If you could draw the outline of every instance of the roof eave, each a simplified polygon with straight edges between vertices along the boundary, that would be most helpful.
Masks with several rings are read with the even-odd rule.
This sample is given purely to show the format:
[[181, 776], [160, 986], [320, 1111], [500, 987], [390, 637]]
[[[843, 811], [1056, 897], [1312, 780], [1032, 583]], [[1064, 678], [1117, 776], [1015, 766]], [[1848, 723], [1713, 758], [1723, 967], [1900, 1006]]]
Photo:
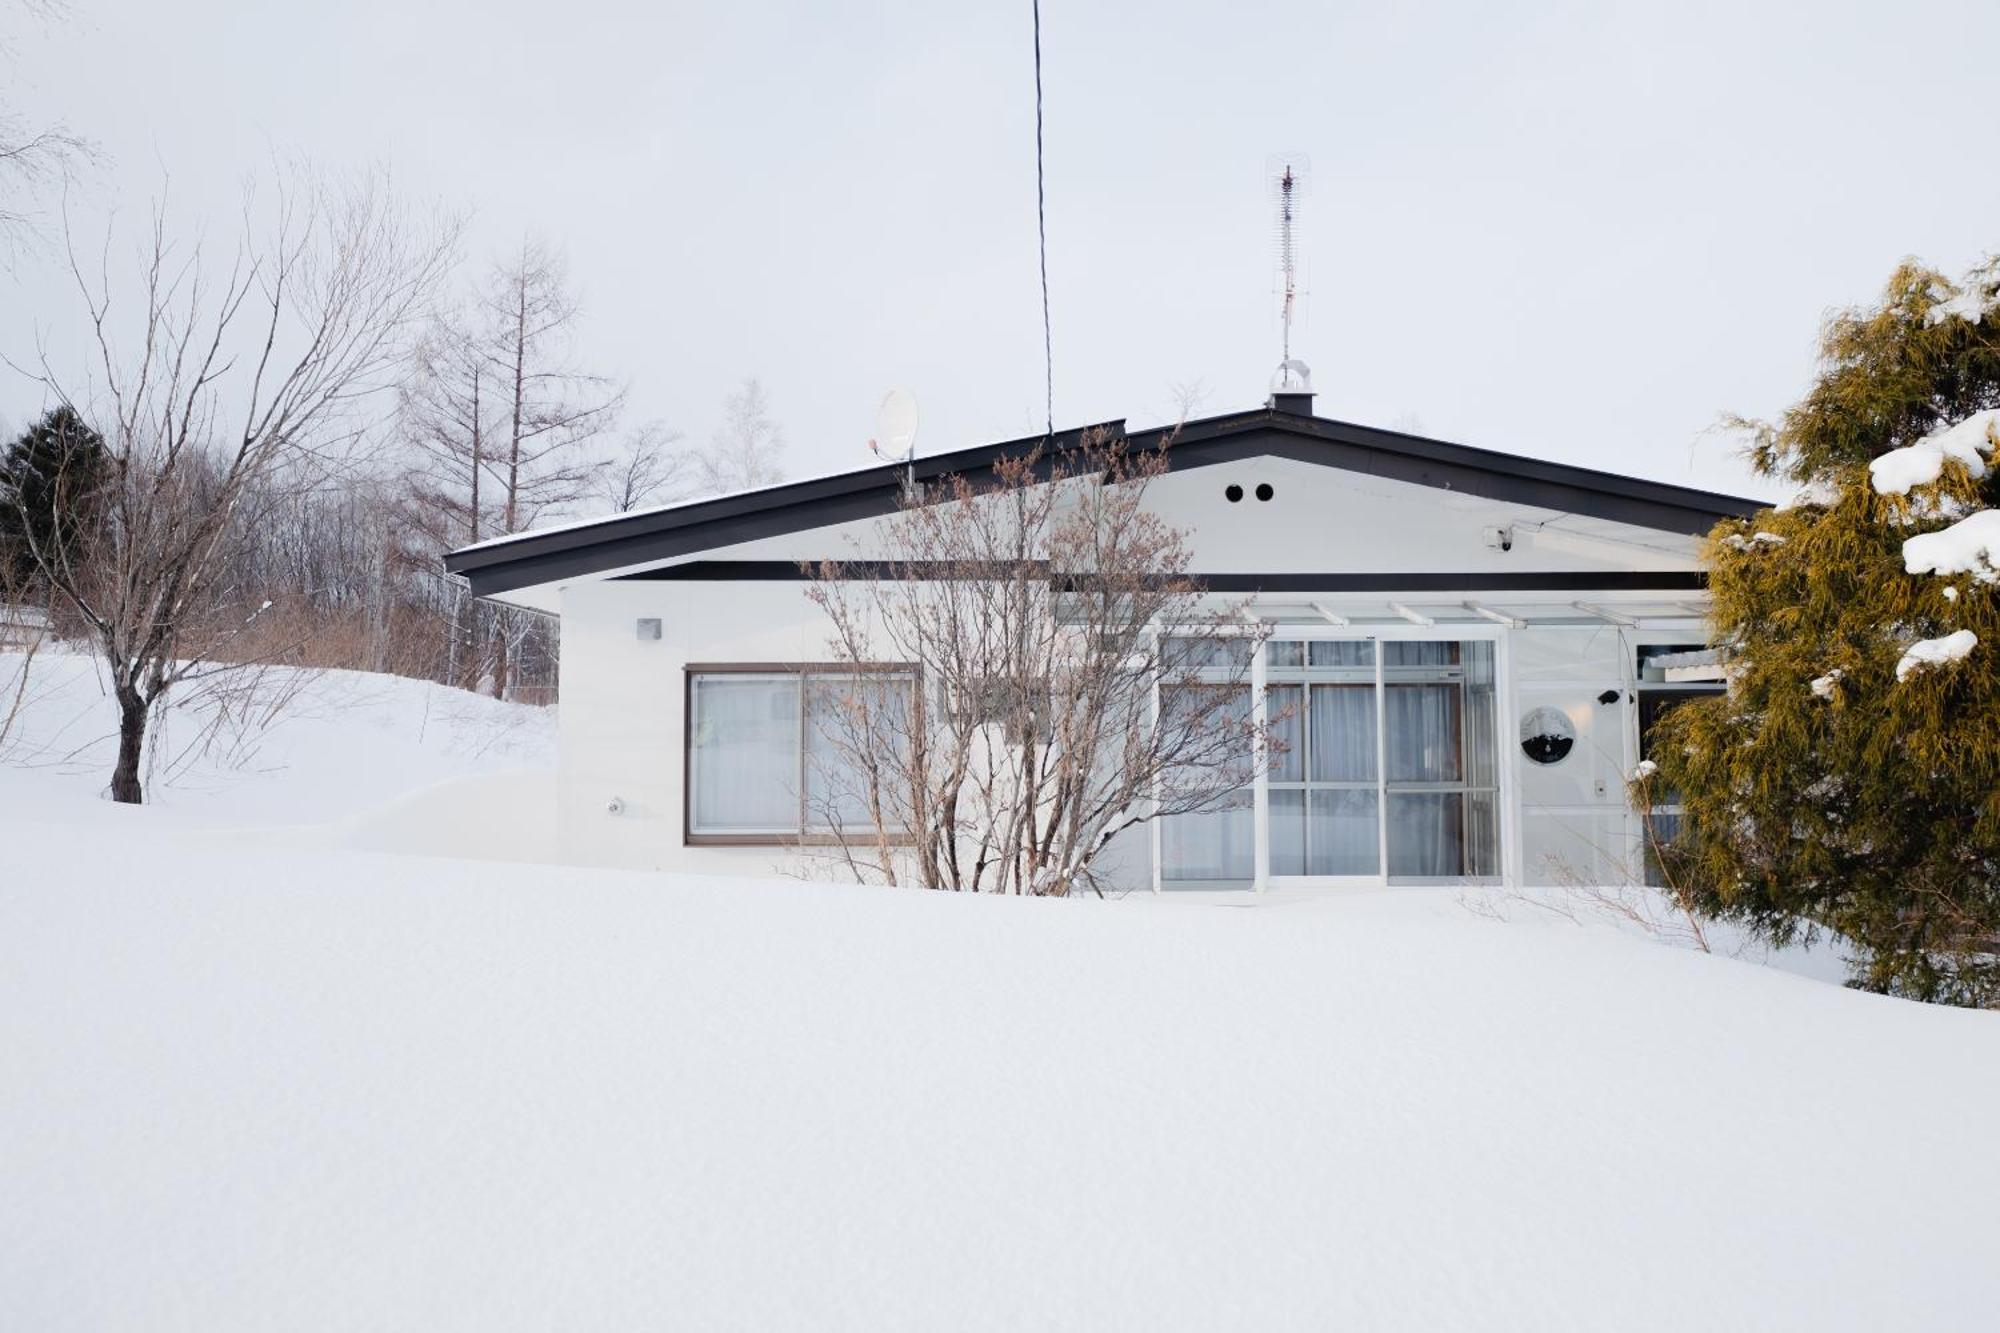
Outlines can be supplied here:
[[1043, 447], [1050, 460], [1079, 447], [1088, 434], [1110, 434], [1141, 448], [1166, 444], [1171, 468], [1199, 467], [1253, 456], [1272, 455], [1556, 511], [1585, 514], [1683, 535], [1706, 533], [1721, 518], [1746, 516], [1768, 506], [1762, 502], [1264, 407], [1127, 434], [1122, 420], [933, 455], [909, 465], [891, 464], [595, 522], [451, 552], [444, 567], [469, 579], [474, 594], [483, 597], [893, 512], [908, 472], [921, 481], [988, 470], [996, 460]]

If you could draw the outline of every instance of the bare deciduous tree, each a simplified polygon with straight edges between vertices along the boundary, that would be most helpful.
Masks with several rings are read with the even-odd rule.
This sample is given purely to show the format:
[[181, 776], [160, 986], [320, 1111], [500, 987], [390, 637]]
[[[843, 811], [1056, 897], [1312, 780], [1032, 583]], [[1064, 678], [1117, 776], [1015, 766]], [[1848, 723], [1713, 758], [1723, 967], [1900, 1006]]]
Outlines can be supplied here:
[[1169, 393], [1172, 404], [1172, 418], [1176, 425], [1182, 425], [1197, 415], [1209, 397], [1209, 391], [1204, 379], [1195, 379], [1174, 381], [1169, 386]]
[[[379, 177], [338, 183], [299, 175], [280, 186], [268, 225], [256, 223], [248, 206], [240, 246], [230, 263], [217, 267], [202, 244], [176, 245], [158, 209], [133, 282], [112, 277], [110, 235], [94, 271], [68, 246], [69, 266], [92, 329], [91, 374], [80, 384], [57, 372], [44, 351], [38, 379], [102, 433], [109, 465], [92, 532], [70, 552], [40, 547], [34, 552], [42, 578], [73, 608], [105, 664], [119, 713], [119, 743], [110, 796], [121, 803], [142, 800], [142, 753], [154, 704], [179, 684], [231, 668], [230, 647], [259, 612], [227, 584], [230, 538], [255, 522], [248, 510], [290, 477], [301, 485], [349, 451], [403, 363], [406, 345], [453, 263], [458, 228], [448, 220], [412, 227]], [[134, 321], [121, 335], [117, 320], [129, 307]]]
[[[813, 822], [826, 831], [836, 860], [857, 878], [965, 891], [1059, 894], [1100, 886], [1101, 859], [1119, 834], [1161, 817], [1211, 810], [1253, 781], [1257, 756], [1270, 754], [1275, 741], [1250, 708], [1249, 663], [1268, 631], [1232, 606], [1217, 606], [1191, 576], [1188, 537], [1143, 506], [1148, 485], [1166, 469], [1164, 452], [1129, 453], [1120, 440], [1096, 436], [1069, 453], [1003, 459], [983, 483], [959, 476], [911, 495], [885, 525], [885, 546], [865, 558], [820, 565], [807, 593], [831, 618], [831, 653], [854, 671], [851, 684], [805, 705], [822, 765]], [[908, 690], [884, 670], [905, 664], [919, 684]]]
[[[521, 531], [551, 512], [590, 496], [603, 467], [588, 447], [613, 425], [623, 404], [623, 391], [607, 379], [578, 369], [571, 356], [578, 306], [569, 291], [561, 258], [550, 246], [529, 239], [516, 254], [493, 266], [471, 306], [435, 315], [413, 358], [399, 398], [403, 429], [419, 456], [409, 490], [409, 529], [434, 557], [455, 546]], [[480, 608], [456, 581], [450, 589], [454, 678], [470, 686], [484, 678], [497, 698], [506, 694], [522, 637], [533, 632], [530, 622], [501, 608]]]
[[[55, 182], [67, 180], [74, 170], [96, 157], [95, 145], [59, 124], [35, 125], [28, 117], [0, 103], [0, 241], [8, 240], [30, 224], [29, 201], [38, 193]], [[67, 7], [56, 0], [12, 0], [5, 6], [45, 21], [61, 16]], [[0, 44], [0, 57], [12, 54]]]
[[546, 244], [529, 239], [516, 256], [495, 267], [481, 299], [490, 336], [487, 355], [498, 375], [506, 429], [490, 466], [497, 482], [497, 534], [515, 533], [533, 524], [548, 508], [577, 501], [585, 494], [592, 468], [581, 448], [614, 423], [623, 405], [623, 392], [606, 378], [581, 371], [571, 361], [571, 345], [578, 313], [560, 256]]
[[781, 428], [771, 417], [761, 381], [752, 377], [726, 399], [724, 421], [696, 462], [701, 487], [709, 494], [725, 494], [774, 484], [784, 479], [782, 464], [783, 440]]
[[[578, 307], [568, 290], [562, 259], [550, 247], [530, 239], [513, 259], [495, 268], [482, 301], [492, 334], [489, 354], [505, 397], [506, 433], [492, 465], [499, 534], [511, 534], [533, 525], [546, 510], [580, 500], [587, 492], [592, 468], [580, 448], [612, 425], [623, 405], [623, 392], [602, 377], [581, 372], [569, 360]], [[491, 680], [494, 698], [505, 698], [516, 647], [528, 628], [522, 617], [497, 612]]]
[[689, 492], [695, 461], [678, 446], [683, 434], [661, 422], [650, 422], [629, 433], [619, 452], [605, 461], [597, 472], [595, 496], [614, 513], [623, 513], [684, 497]]

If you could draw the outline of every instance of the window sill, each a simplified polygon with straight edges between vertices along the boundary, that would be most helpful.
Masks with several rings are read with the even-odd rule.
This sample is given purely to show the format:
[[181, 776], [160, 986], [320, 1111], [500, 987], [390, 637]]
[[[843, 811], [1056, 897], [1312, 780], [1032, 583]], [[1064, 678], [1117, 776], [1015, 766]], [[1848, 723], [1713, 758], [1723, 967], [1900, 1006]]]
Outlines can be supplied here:
[[[878, 838], [870, 832], [856, 832], [844, 838], [832, 834], [712, 833], [685, 833], [682, 845], [692, 847], [760, 847], [767, 848], [872, 847], [878, 844]], [[908, 834], [892, 834], [885, 839], [892, 848], [914, 846], [914, 840]]]

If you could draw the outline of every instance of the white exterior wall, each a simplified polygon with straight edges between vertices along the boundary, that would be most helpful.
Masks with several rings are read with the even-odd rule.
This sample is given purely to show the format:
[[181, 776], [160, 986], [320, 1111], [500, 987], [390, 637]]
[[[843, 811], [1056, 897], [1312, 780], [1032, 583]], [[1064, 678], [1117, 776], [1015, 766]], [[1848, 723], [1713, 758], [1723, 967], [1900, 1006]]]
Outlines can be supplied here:
[[[684, 846], [685, 670], [690, 663], [828, 661], [824, 618], [795, 583], [633, 582], [577, 584], [563, 592], [559, 834], [562, 858], [576, 864], [700, 873], [812, 875], [824, 862], [792, 848]], [[1636, 697], [1633, 661], [1638, 640], [1674, 637], [1603, 627], [1532, 626], [1499, 636], [1507, 664], [1500, 713], [1500, 754], [1512, 767], [1518, 819], [1510, 822], [1516, 845], [1506, 860], [1526, 884], [1624, 882], [1639, 875], [1640, 825], [1625, 804], [1625, 781], [1636, 760]], [[1570, 718], [1578, 740], [1565, 761], [1549, 767], [1528, 761], [1518, 743], [1519, 720], [1537, 706], [1553, 706]], [[662, 621], [661, 640], [641, 640], [635, 625], [643, 617]], [[1128, 871], [1135, 887], [1150, 881], [1150, 867], [1139, 853]], [[1615, 704], [1597, 702], [1608, 689], [1619, 694]], [[1452, 638], [1453, 627], [1441, 624], [1434, 636]]]
[[[567, 584], [561, 590], [560, 847], [566, 862], [640, 869], [752, 875], [812, 873], [814, 862], [798, 849], [683, 845], [685, 668], [691, 663], [827, 661], [827, 623], [797, 582], [602, 581]], [[1168, 520], [1193, 531], [1199, 573], [1693, 569], [1694, 540], [1276, 459], [1259, 459], [1174, 474], [1155, 484], [1151, 501]], [[1638, 872], [1639, 821], [1626, 810], [1623, 785], [1636, 759], [1635, 647], [1638, 642], [1697, 638], [1697, 628], [1646, 634], [1604, 622], [1576, 626], [1535, 624], [1501, 633], [1500, 752], [1512, 766], [1513, 812], [1503, 819], [1505, 868], [1528, 883], [1623, 880]], [[850, 556], [866, 548], [867, 523], [705, 552], [704, 558], [773, 559]], [[1517, 743], [1520, 719], [1540, 704], [1563, 710], [1578, 734], [1571, 756], [1553, 767], [1528, 762]], [[1573, 597], [1616, 608], [1618, 595], [1579, 593], [1493, 594], [1484, 600], [1503, 607], [1542, 603], [1564, 611]], [[1503, 552], [1486, 544], [1486, 527], [1516, 525], [1515, 549]], [[1319, 599], [1309, 592], [1259, 599], [1293, 608]], [[644, 617], [661, 621], [660, 640], [640, 640], [636, 623]], [[1407, 599], [1459, 605], [1458, 595], [1413, 593]], [[1222, 493], [1230, 482], [1244, 486], [1246, 499], [1231, 505]], [[1270, 503], [1253, 498], [1260, 481], [1277, 489]], [[1428, 637], [1453, 638], [1454, 626], [1442, 623]], [[1151, 879], [1143, 855], [1131, 873]], [[1607, 689], [1620, 695], [1613, 705], [1596, 702]], [[1541, 523], [1561, 539], [1537, 539]]]
[[[807, 600], [802, 583], [604, 582], [571, 584], [562, 591], [559, 746], [560, 846], [563, 860], [579, 864], [704, 873], [797, 873], [804, 868], [797, 852], [780, 848], [683, 846], [685, 667], [692, 662], [808, 662], [829, 660], [825, 616]], [[659, 618], [663, 636], [657, 641], [640, 640], [635, 623], [642, 618]], [[613, 800], [623, 803], [621, 813], [609, 812]]]

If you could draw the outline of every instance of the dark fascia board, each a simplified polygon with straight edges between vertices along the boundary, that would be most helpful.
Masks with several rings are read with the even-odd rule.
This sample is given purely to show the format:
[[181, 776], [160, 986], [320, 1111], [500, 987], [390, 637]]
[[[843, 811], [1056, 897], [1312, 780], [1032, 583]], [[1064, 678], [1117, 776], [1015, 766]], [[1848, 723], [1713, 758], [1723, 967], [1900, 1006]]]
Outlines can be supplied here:
[[986, 473], [999, 458], [1027, 453], [1041, 444], [1051, 459], [1075, 450], [1090, 432], [1124, 436], [1133, 448], [1166, 447], [1171, 470], [1182, 470], [1262, 456], [1274, 456], [1539, 508], [1603, 518], [1655, 530], [1684, 534], [1703, 534], [1721, 518], [1747, 516], [1764, 507], [1760, 502], [1268, 408], [1125, 435], [1123, 421], [969, 448], [919, 459], [910, 467], [893, 464], [567, 528], [449, 554], [445, 568], [467, 576], [475, 595], [484, 596], [893, 512], [907, 472], [920, 481]]
[[1089, 431], [1123, 436], [1122, 420], [1045, 436], [1034, 436], [917, 459], [913, 465], [891, 464], [566, 528], [487, 546], [461, 549], [446, 556], [446, 570], [468, 576], [474, 595], [483, 596], [754, 540], [883, 515], [895, 511], [907, 476], [926, 482], [957, 474], [985, 474], [999, 458], [1027, 453], [1041, 444], [1051, 456], [1076, 450]]
[[[1456, 593], [1608, 591], [1669, 593], [1705, 589], [1707, 574], [1698, 570], [1642, 571], [1617, 570], [1497, 571], [1477, 572], [1399, 571], [1357, 572], [1230, 572], [1187, 575], [1209, 592], [1330, 594], [1363, 592]], [[808, 582], [820, 576], [791, 560], [699, 560], [616, 576], [621, 581], [664, 582]], [[834, 577], [902, 579], [944, 577], [910, 562], [862, 563], [839, 567]]]

